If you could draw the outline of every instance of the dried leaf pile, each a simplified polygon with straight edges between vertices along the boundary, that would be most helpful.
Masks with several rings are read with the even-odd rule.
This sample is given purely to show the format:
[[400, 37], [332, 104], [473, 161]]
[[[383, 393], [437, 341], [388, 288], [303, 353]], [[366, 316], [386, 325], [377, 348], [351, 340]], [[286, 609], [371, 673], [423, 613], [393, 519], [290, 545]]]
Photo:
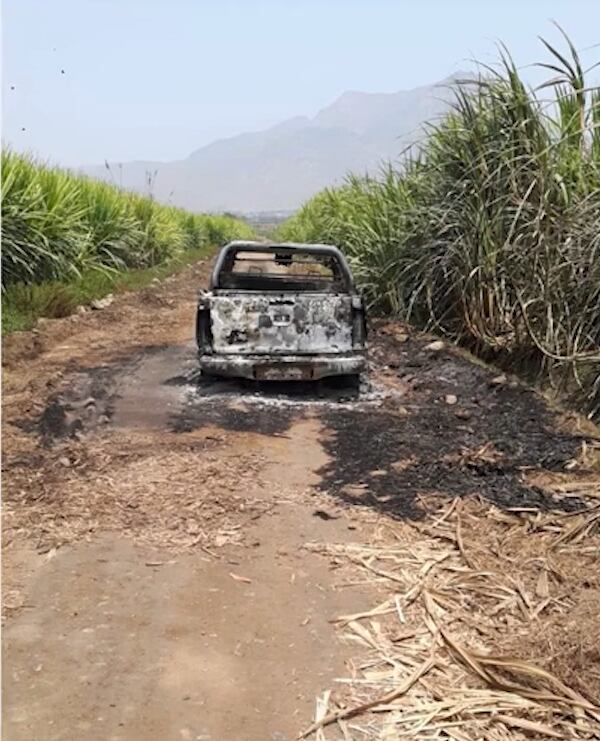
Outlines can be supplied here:
[[338, 679], [339, 690], [319, 698], [315, 722], [301, 737], [315, 733], [320, 741], [333, 723], [345, 739], [437, 739], [501, 741], [551, 738], [580, 740], [600, 739], [600, 481], [588, 482], [575, 492], [588, 503], [578, 514], [527, 510], [503, 511], [476, 497], [447, 501], [422, 500], [427, 516], [416, 523], [380, 523], [376, 539], [369, 545], [352, 544], [334, 545], [307, 544], [308, 549], [326, 554], [343, 574], [352, 573], [355, 581], [339, 585], [346, 587], [366, 581], [379, 584], [388, 597], [375, 607], [359, 614], [336, 617], [345, 639], [362, 647], [361, 658], [350, 663], [351, 677]]
[[237, 457], [233, 460], [183, 436], [163, 434], [163, 440], [152, 434], [134, 433], [119, 436], [114, 433], [95, 441], [94, 446], [72, 443], [32, 463], [13, 466], [4, 491], [3, 534], [6, 547], [14, 539], [32, 539], [39, 553], [88, 536], [97, 531], [124, 531], [138, 542], [177, 550], [193, 546], [218, 547], [242, 540], [241, 522], [260, 514], [268, 508], [266, 503], [253, 497], [250, 492], [261, 486], [259, 473], [262, 465], [261, 457], [251, 454]]

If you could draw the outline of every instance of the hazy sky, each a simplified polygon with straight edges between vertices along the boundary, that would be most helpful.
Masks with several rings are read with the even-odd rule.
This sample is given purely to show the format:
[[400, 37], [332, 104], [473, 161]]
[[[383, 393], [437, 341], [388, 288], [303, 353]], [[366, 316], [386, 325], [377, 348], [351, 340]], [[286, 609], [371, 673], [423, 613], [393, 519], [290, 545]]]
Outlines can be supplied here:
[[28, 149], [61, 164], [74, 165], [112, 160], [181, 158], [213, 139], [265, 127], [297, 114], [313, 115], [347, 89], [385, 93], [435, 82], [464, 67], [466, 58], [493, 61], [495, 40], [506, 42], [518, 64], [528, 64], [545, 58], [537, 34], [557, 42], [558, 36], [549, 19], [556, 19], [590, 60], [600, 59], [600, 47], [588, 50], [600, 42], [600, 0], [237, 0], [3, 0], [3, 139], [19, 150]]

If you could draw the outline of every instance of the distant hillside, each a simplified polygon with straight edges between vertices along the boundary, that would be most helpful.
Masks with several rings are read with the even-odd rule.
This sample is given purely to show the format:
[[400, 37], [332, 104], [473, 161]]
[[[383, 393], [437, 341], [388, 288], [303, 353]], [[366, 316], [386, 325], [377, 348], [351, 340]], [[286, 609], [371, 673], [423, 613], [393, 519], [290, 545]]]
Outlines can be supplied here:
[[450, 84], [466, 74], [460, 73], [437, 84], [394, 93], [378, 93], [346, 92], [311, 119], [303, 116], [295, 117], [263, 131], [247, 133], [214, 142], [191, 153], [187, 159], [173, 162], [130, 162], [80, 168], [93, 177], [110, 181], [127, 188], [148, 193], [148, 177], [151, 173], [153, 195], [159, 200], [193, 210], [234, 211], [238, 212], [292, 210], [323, 188], [340, 183], [348, 172], [375, 171], [383, 161], [395, 159], [403, 149], [423, 137], [423, 122], [436, 119], [446, 111], [451, 97]]

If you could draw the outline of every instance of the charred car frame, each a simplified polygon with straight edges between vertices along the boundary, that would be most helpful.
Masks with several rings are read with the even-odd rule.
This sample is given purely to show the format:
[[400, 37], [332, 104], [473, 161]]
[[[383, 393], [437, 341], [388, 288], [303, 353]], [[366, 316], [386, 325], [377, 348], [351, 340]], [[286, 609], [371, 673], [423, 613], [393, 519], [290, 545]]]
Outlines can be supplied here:
[[203, 373], [261, 380], [315, 380], [329, 376], [350, 375], [357, 376], [364, 370], [366, 362], [366, 323], [363, 302], [355, 287], [348, 264], [338, 248], [328, 245], [234, 241], [223, 247], [217, 257], [208, 291], [201, 292], [197, 310], [196, 333], [200, 367]]

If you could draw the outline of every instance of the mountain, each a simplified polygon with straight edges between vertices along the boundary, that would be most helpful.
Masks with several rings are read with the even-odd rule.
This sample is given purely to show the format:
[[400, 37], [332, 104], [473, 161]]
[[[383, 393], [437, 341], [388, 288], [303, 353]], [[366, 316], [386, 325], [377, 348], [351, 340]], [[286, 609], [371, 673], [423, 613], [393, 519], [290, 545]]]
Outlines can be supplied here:
[[404, 149], [424, 137], [423, 123], [437, 119], [446, 112], [452, 95], [450, 87], [452, 83], [465, 77], [467, 73], [459, 73], [436, 84], [394, 93], [370, 93], [347, 91], [313, 117], [297, 116], [267, 129], [216, 141], [193, 152], [184, 160], [169, 162], [136, 161], [80, 168], [83, 172], [93, 177], [117, 183], [125, 188], [147, 193], [150, 188], [156, 198], [194, 211], [221, 211], [248, 212], [292, 210], [324, 187], [340, 184], [349, 171], [360, 173], [375, 172], [386, 161], [395, 160]]

